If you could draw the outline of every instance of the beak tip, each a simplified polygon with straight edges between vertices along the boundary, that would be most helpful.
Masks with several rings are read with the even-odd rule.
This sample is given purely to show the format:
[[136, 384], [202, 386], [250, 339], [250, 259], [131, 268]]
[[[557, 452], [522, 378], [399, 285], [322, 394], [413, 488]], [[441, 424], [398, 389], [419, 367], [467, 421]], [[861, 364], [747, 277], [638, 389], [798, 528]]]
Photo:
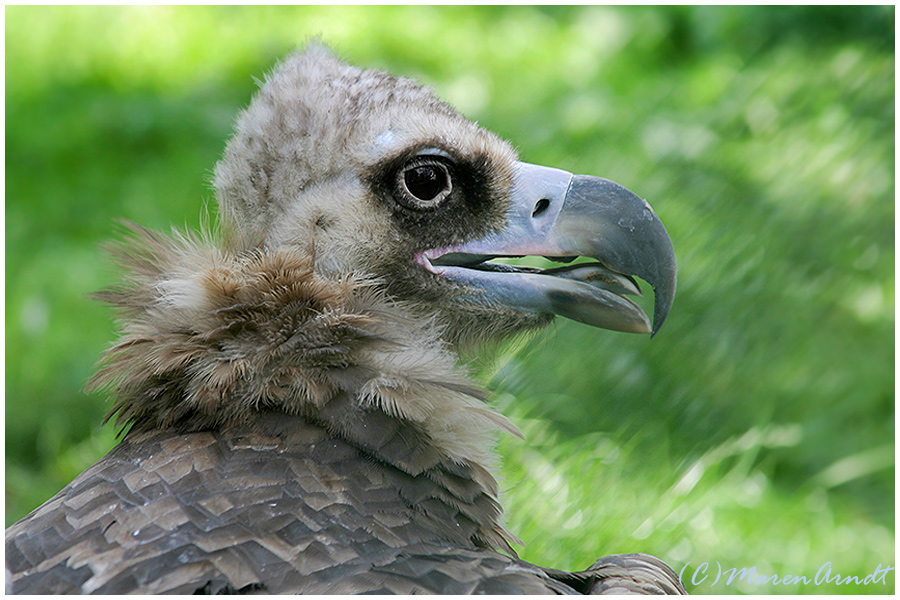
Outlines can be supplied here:
[[[673, 274], [671, 283], [664, 286], [654, 287], [655, 303], [653, 323], [653, 327], [651, 333], [651, 339], [653, 339], [662, 327], [670, 311], [674, 301], [676, 282]], [[674, 268], [672, 272], [674, 275]]]
[[[664, 323], [674, 301], [677, 269], [673, 245], [664, 225], [647, 202], [623, 186], [603, 178], [575, 174], [565, 198], [566, 221], [562, 211], [555, 226], [560, 229], [562, 223], [573, 239], [590, 239], [582, 244], [591, 250], [587, 255], [600, 259], [611, 270], [642, 279], [652, 286], [655, 296], [652, 326], [641, 332], [655, 336]], [[583, 236], [582, 231], [591, 231], [591, 236]]]

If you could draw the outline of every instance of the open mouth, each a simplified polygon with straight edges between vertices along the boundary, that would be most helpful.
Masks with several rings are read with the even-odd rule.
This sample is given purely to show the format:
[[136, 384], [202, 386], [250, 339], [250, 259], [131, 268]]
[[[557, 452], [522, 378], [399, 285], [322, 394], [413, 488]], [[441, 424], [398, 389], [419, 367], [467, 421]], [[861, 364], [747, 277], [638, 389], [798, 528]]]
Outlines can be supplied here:
[[[547, 261], [566, 264], [563, 266], [550, 268], [491, 262], [496, 259], [522, 259], [526, 256], [476, 255], [450, 252], [429, 261], [435, 267], [447, 266], [464, 268], [497, 273], [527, 273], [560, 278], [588, 284], [621, 296], [627, 295], [642, 296], [642, 291], [633, 277], [615, 272], [605, 267], [598, 261], [577, 256], [557, 257], [540, 257]], [[571, 263], [580, 259], [587, 262]]]
[[598, 327], [619, 331], [637, 333], [651, 333], [650, 321], [643, 309], [627, 297], [643, 295], [634, 277], [613, 271], [594, 259], [573, 256], [543, 257], [551, 263], [569, 263], [562, 266], [543, 268], [529, 265], [509, 264], [493, 261], [524, 259], [528, 261], [540, 261], [539, 257], [527, 255], [489, 255], [431, 250], [417, 254], [417, 262], [429, 271], [475, 291], [467, 297], [468, 301], [478, 304], [488, 303], [502, 305], [537, 314], [555, 314]]

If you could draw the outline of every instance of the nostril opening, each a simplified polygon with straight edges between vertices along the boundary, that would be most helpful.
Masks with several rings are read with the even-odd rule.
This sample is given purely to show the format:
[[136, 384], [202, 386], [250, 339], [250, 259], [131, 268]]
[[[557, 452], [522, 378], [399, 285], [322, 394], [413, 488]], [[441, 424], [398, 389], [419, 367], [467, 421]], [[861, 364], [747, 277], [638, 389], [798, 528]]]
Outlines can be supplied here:
[[546, 212], [550, 205], [550, 201], [546, 198], [542, 198], [536, 204], [533, 212], [532, 217], [537, 217], [541, 215]]

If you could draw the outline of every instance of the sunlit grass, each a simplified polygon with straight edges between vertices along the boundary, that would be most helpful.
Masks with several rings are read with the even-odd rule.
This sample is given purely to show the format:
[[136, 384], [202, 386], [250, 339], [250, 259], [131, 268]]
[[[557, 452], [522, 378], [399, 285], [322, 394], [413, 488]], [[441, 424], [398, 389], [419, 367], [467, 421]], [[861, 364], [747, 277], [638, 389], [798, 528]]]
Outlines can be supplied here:
[[[642, 448], [659, 442], [651, 437], [622, 443], [600, 433], [567, 439], [555, 434], [545, 421], [524, 418], [511, 397], [502, 397], [501, 402], [526, 435], [526, 442], [510, 438], [503, 440], [504, 480], [510, 491], [506, 502], [512, 531], [526, 541], [519, 556], [531, 562], [576, 570], [587, 568], [600, 556], [616, 552], [653, 551], [683, 572], [684, 583], [692, 593], [891, 593], [895, 580], [890, 572], [883, 582], [862, 587], [838, 583], [814, 584], [818, 569], [830, 561], [833, 575], [866, 577], [880, 566], [893, 566], [893, 532], [889, 527], [871, 522], [829, 494], [829, 486], [811, 481], [788, 494], [772, 481], [766, 454], [787, 451], [803, 443], [800, 425], [753, 428], [718, 445], [695, 460], [672, 463], [665, 453]], [[756, 567], [752, 582], [729, 570]], [[782, 583], [784, 576], [807, 576], [807, 586], [801, 581]]]

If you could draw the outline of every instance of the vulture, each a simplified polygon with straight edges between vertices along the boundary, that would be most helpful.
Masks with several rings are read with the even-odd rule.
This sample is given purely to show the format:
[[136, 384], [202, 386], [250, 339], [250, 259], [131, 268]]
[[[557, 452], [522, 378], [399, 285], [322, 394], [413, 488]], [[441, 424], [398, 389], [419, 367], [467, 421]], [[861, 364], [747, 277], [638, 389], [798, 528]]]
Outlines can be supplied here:
[[[109, 390], [123, 435], [119, 444], [52, 498], [6, 531], [6, 591], [25, 594], [72, 593], [488, 593], [492, 594], [685, 593], [675, 573], [659, 559], [642, 553], [607, 556], [583, 571], [569, 572], [528, 564], [511, 547], [519, 541], [503, 524], [492, 450], [497, 432], [519, 433], [512, 423], [490, 408], [486, 392], [469, 379], [459, 357], [490, 342], [547, 325], [557, 314], [592, 326], [624, 332], [656, 333], [669, 312], [675, 292], [676, 268], [672, 244], [659, 218], [643, 199], [609, 180], [521, 162], [510, 144], [475, 124], [413, 80], [347, 65], [325, 46], [313, 44], [288, 56], [269, 75], [243, 113], [214, 173], [219, 221], [201, 231], [163, 234], [132, 225], [110, 250], [125, 274], [119, 284], [97, 295], [118, 310], [120, 333], [88, 386]], [[638, 277], [654, 289], [653, 321], [627, 296], [639, 294]], [[549, 257], [545, 269], [493, 261], [499, 257]]]

